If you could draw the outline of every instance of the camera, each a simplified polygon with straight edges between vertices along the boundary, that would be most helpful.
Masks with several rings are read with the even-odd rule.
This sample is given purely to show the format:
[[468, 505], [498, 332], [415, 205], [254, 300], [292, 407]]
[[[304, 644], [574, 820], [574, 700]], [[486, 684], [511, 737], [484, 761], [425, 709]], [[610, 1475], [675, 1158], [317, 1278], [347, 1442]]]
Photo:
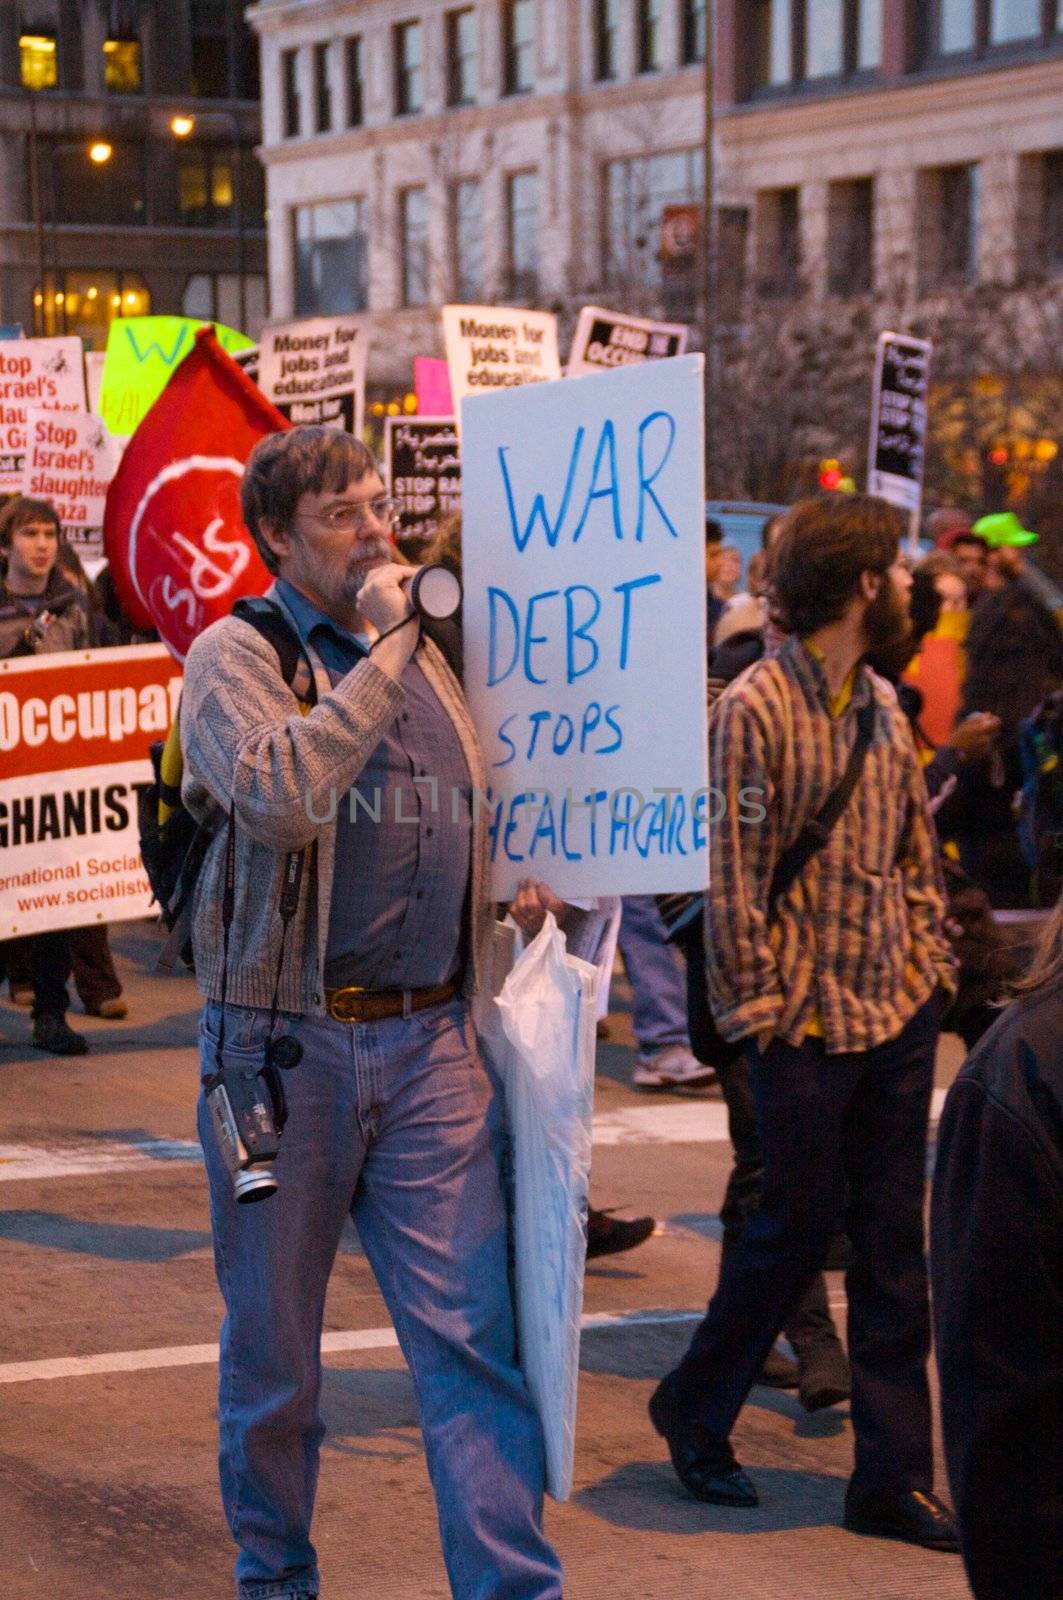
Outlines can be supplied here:
[[270, 1042], [262, 1066], [253, 1062], [221, 1063], [206, 1085], [206, 1100], [217, 1145], [232, 1178], [234, 1198], [243, 1205], [273, 1196], [278, 1187], [273, 1168], [287, 1114], [286, 1101], [278, 1070], [297, 1064], [298, 1041], [285, 1037]]

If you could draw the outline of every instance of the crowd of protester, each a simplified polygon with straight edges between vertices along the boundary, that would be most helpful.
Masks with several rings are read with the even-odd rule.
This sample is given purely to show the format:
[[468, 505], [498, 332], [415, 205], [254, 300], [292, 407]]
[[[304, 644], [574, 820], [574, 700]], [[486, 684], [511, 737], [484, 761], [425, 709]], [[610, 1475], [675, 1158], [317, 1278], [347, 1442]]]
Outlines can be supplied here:
[[[632, 1086], [644, 1092], [722, 1091], [735, 1160], [721, 1213], [723, 1244], [717, 1289], [681, 1363], [657, 1385], [649, 1410], [682, 1485], [697, 1499], [740, 1508], [757, 1504], [758, 1491], [731, 1448], [732, 1425], [754, 1383], [794, 1388], [809, 1412], [851, 1400], [856, 1460], [844, 1507], [847, 1527], [964, 1554], [977, 1596], [1051, 1596], [1063, 1507], [1030, 1463], [1029, 1438], [1058, 1436], [1061, 1386], [1063, 1155], [1059, 1038], [1063, 1037], [1063, 902], [1049, 920], [1034, 970], [1027, 976], [995, 913], [1043, 906], [1051, 873], [1029, 850], [1053, 830], [1021, 828], [1021, 794], [1039, 804], [1054, 766], [1029, 731], [1063, 690], [1063, 634], [1045, 578], [1024, 554], [1034, 539], [1009, 512], [974, 522], [950, 507], [928, 518], [929, 555], [905, 556], [899, 517], [880, 501], [834, 495], [769, 519], [747, 571], [715, 520], [705, 528], [711, 782], [727, 797], [759, 785], [771, 798], [764, 826], [713, 828], [710, 889], [675, 928], [654, 897], [627, 897], [619, 918], [619, 947], [630, 984], [637, 1053]], [[131, 642], [107, 574], [91, 584], [48, 502], [18, 498], [0, 512], [0, 658]], [[0, 946], [12, 1000], [32, 1008], [34, 1046], [55, 1054], [84, 1054], [88, 1042], [66, 1023], [71, 976], [86, 1014], [119, 1019], [127, 1010], [103, 925], [35, 934]], [[948, 1101], [935, 1189], [933, 1274], [946, 1452], [958, 1523], [934, 1492], [927, 1371], [932, 1326], [922, 1239], [925, 1154], [936, 1045], [942, 1028], [959, 1034], [972, 1054]], [[522, 1524], [510, 1558], [543, 1575], [536, 1595], [558, 1594], [552, 1554], [537, 1531], [527, 1467], [510, 1462]], [[643, 1244], [654, 1223], [590, 1211], [588, 1254], [601, 1255]], [[321, 647], [322, 611], [292, 605], [304, 642], [316, 635], [332, 691], [362, 659], [348, 639]], [[528, 881], [511, 909], [527, 935], [553, 910], [563, 926], [568, 912], [548, 888]], [[830, 1312], [823, 1271], [847, 1267], [848, 1350]], [[248, 1584], [272, 1581], [265, 1537], [242, 1558]], [[301, 480], [315, 501], [348, 488], [342, 473]], [[267, 522], [255, 541], [284, 574], [286, 557]], [[460, 540], [453, 529], [431, 555], [460, 567]], [[376, 642], [403, 627], [379, 596]], [[228, 1450], [242, 1451], [240, 1419], [227, 1418]], [[524, 1406], [512, 1396], [514, 1426], [532, 1432]], [[406, 685], [409, 657], [385, 668]], [[435, 989], [454, 993], [452, 961]], [[268, 1500], [270, 1469], [261, 1460], [259, 1490]], [[287, 1519], [310, 1516], [304, 1504], [282, 1508]], [[373, 470], [359, 459], [353, 484]]]

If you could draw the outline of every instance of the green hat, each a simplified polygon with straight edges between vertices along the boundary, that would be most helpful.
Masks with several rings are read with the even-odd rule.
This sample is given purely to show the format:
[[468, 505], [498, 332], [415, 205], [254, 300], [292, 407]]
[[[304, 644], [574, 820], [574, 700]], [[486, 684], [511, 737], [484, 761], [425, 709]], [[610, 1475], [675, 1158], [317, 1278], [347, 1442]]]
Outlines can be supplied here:
[[983, 517], [973, 524], [972, 532], [994, 548], [1030, 546], [1038, 542], [1040, 536], [1034, 531], [1024, 528], [1014, 512], [1008, 511], [991, 514]]

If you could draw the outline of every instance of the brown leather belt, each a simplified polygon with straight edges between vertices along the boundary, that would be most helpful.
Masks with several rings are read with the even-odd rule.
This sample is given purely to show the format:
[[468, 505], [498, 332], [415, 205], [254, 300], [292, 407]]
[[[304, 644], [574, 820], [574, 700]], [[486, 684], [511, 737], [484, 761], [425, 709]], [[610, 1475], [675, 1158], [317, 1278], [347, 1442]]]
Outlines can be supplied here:
[[443, 1004], [457, 996], [460, 990], [460, 980], [456, 979], [446, 984], [434, 987], [409, 990], [369, 990], [351, 986], [324, 990], [326, 1009], [333, 1019], [347, 1023], [362, 1023], [378, 1021], [397, 1016], [404, 1016], [437, 1005]]

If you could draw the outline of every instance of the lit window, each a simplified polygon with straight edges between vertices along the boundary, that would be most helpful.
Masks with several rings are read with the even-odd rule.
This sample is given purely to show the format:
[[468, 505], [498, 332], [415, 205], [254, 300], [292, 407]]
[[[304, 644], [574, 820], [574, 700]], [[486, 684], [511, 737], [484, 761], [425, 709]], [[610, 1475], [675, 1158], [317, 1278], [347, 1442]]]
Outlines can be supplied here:
[[104, 63], [104, 81], [106, 89], [113, 93], [139, 93], [142, 86], [141, 63], [141, 47], [139, 41], [130, 39], [108, 39], [103, 43]]
[[23, 87], [33, 90], [42, 90], [56, 87], [58, 82], [56, 38], [50, 36], [35, 34], [24, 34], [19, 39], [20, 57], [20, 76]]

